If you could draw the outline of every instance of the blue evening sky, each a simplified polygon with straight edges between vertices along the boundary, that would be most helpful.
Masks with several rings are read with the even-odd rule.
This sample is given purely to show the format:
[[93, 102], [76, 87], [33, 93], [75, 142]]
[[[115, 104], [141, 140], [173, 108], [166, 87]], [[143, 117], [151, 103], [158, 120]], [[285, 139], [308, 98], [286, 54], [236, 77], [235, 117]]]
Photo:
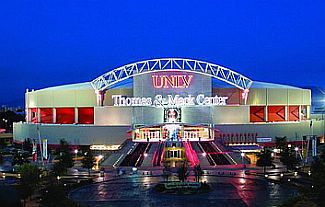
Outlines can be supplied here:
[[298, 0], [286, 1], [272, 0], [238, 1], [225, 0], [195, 1], [158, 1], [112, 1], [80, 0], [72, 1], [42, 0], [18, 1], [12, 0], [6, 1], [2, 0], [0, 8], [0, 80], [2, 88], [0, 92], [0, 103], [23, 103], [25, 88], [36, 89], [50, 86], [89, 81], [112, 68], [140, 60], [161, 57], [185, 57], [204, 60], [226, 66], [255, 80], [301, 86], [325, 86], [325, 1], [308, 1]]

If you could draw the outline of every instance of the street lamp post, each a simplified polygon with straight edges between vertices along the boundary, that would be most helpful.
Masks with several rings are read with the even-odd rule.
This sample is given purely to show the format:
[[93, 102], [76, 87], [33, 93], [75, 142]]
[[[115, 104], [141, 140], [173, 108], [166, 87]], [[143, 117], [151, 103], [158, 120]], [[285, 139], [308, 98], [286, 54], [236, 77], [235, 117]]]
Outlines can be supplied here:
[[243, 168], [245, 169], [244, 159], [245, 153], [243, 152], [241, 152], [241, 156]]
[[297, 147], [294, 148], [296, 157], [297, 160], [297, 156], [299, 148]]
[[75, 149], [74, 151], [75, 155], [75, 159], [77, 159], [78, 149]]
[[100, 154], [101, 155], [96, 156], [96, 168], [94, 169], [98, 170], [99, 168], [99, 163], [100, 161], [104, 156]]

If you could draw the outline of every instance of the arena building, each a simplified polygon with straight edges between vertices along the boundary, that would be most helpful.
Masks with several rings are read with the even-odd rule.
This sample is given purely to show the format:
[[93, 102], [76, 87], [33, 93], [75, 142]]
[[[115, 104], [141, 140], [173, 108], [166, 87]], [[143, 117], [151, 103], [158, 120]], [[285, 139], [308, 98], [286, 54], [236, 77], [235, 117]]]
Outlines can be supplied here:
[[127, 139], [131, 139], [135, 142], [158, 142], [177, 136], [186, 141], [206, 141], [219, 139], [227, 145], [248, 144], [263, 142], [272, 142], [276, 136], [285, 136], [291, 141], [298, 141], [311, 134], [322, 135], [321, 128], [318, 122], [310, 123], [311, 90], [290, 86], [256, 81], [225, 67], [211, 63], [196, 60], [179, 58], [163, 58], [143, 61], [129, 64], [113, 69], [89, 82], [52, 87], [38, 90], [27, 90], [25, 95], [26, 105], [26, 123], [14, 123], [14, 140], [18, 142], [27, 138], [38, 139], [39, 137], [47, 139], [49, 144], [58, 144], [60, 139], [64, 138], [74, 145], [91, 145], [97, 149], [114, 149], [120, 145]]

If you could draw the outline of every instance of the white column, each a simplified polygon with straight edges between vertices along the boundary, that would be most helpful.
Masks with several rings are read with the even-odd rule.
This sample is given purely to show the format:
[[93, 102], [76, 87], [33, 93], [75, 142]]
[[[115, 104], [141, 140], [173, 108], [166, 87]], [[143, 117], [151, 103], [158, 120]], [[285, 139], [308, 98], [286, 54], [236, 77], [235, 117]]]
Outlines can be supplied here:
[[78, 108], [76, 107], [74, 108], [75, 112], [75, 123], [78, 123]]
[[299, 105], [299, 109], [298, 114], [299, 118], [299, 122], [301, 122], [301, 105]]
[[53, 108], [53, 123], [56, 123], [56, 108]]
[[26, 110], [26, 122], [29, 123], [31, 122], [31, 116], [30, 109], [26, 107], [25, 112]]
[[40, 108], [37, 108], [37, 122], [40, 123], [41, 121], [40, 112]]
[[264, 112], [265, 116], [265, 122], [268, 122], [268, 109], [266, 105], [265, 107], [265, 114]]
[[288, 121], [289, 119], [289, 113], [288, 112], [289, 108], [286, 104], [285, 109], [285, 121]]

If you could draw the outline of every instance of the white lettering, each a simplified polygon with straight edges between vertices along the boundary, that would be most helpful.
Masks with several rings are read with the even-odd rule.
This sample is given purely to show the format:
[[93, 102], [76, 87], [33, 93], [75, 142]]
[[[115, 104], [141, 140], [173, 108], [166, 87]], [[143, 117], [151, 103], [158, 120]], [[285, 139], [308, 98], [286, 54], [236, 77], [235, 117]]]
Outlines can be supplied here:
[[212, 106], [227, 105], [227, 101], [228, 97], [220, 97], [216, 95], [217, 96], [211, 97], [205, 96], [204, 94], [200, 94], [195, 97], [191, 96], [193, 95], [183, 96], [178, 95], [172, 96], [174, 95], [169, 95], [166, 97], [161, 96], [163, 95], [156, 95], [152, 101], [152, 97], [124, 97], [121, 95], [112, 95], [113, 105], [114, 106], [152, 106], [156, 107], [173, 106], [181, 107], [182, 106], [193, 106], [197, 105], [202, 106]]

